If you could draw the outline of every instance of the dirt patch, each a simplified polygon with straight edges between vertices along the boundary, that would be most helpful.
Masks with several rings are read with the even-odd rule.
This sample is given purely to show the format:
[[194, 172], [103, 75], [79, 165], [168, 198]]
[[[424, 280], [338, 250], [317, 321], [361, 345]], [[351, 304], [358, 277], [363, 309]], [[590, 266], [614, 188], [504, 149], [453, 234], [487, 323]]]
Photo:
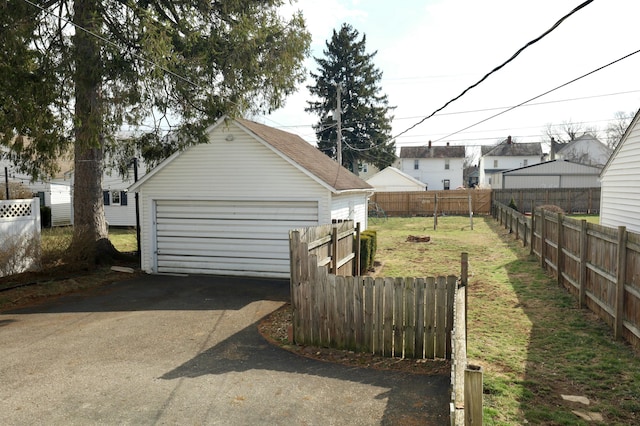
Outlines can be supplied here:
[[408, 242], [416, 242], [423, 243], [430, 242], [430, 236], [419, 236], [409, 235], [406, 240]]
[[413, 374], [436, 375], [443, 375], [450, 374], [450, 362], [446, 360], [424, 360], [406, 359], [394, 357], [385, 357], [369, 353], [365, 353], [321, 347], [297, 345], [290, 341], [289, 331], [292, 324], [292, 313], [290, 304], [286, 304], [263, 319], [258, 326], [259, 332], [270, 342], [284, 349], [302, 356], [322, 361], [337, 363], [348, 366], [407, 372]]

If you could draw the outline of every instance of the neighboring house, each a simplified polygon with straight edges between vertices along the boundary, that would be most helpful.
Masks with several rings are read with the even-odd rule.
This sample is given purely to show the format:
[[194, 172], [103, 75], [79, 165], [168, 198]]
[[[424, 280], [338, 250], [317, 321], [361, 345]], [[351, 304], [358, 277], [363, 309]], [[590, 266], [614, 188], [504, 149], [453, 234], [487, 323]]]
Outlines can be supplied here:
[[602, 167], [591, 166], [572, 162], [564, 160], [553, 160], [547, 162], [496, 173], [491, 176], [492, 180], [492, 188], [499, 189], [544, 188], [587, 188], [600, 187], [599, 175]]
[[493, 183], [491, 178], [495, 173], [540, 163], [542, 156], [542, 149], [540, 143], [520, 143], [512, 142], [511, 135], [507, 139], [495, 146], [482, 146], [479, 167], [479, 185], [482, 187], [492, 187]]
[[376, 174], [381, 171], [375, 165], [368, 163], [361, 163], [359, 166], [359, 171], [358, 176], [362, 179], [366, 181], [367, 180]]
[[366, 180], [374, 189], [377, 192], [399, 192], [422, 191], [426, 190], [426, 185], [423, 183], [394, 167], [388, 167]]
[[626, 226], [629, 231], [640, 233], [640, 170], [638, 166], [640, 162], [640, 110], [636, 114], [601, 173], [600, 225], [612, 227]]
[[285, 278], [289, 277], [289, 230], [331, 223], [332, 220], [351, 219], [361, 224], [361, 229], [367, 228], [367, 204], [373, 188], [298, 136], [247, 120], [223, 118], [207, 129], [208, 143], [195, 145], [171, 156], [129, 188], [129, 193], [138, 192], [140, 196], [141, 226], [141, 267], [149, 273], [217, 274]]
[[447, 146], [432, 146], [430, 140], [428, 146], [416, 147], [402, 147], [400, 151], [400, 170], [421, 182], [423, 182], [428, 190], [442, 190], [455, 189], [463, 186], [463, 172], [465, 157], [465, 146], [450, 146], [447, 142]]
[[467, 167], [464, 171], [465, 181], [467, 188], [474, 188], [478, 186], [479, 182], [479, 176], [480, 174], [478, 166]]
[[[45, 206], [51, 208], [51, 226], [66, 226], [72, 224], [72, 192], [71, 181], [69, 178], [69, 170], [72, 164], [70, 160], [61, 159], [58, 163], [59, 171], [51, 180], [32, 181], [31, 176], [23, 173], [18, 170], [14, 163], [4, 158], [2, 154], [7, 152], [7, 147], [0, 147], [0, 168], [2, 172], [3, 182], [5, 177], [4, 173], [5, 167], [7, 171], [6, 175], [8, 182], [19, 184], [27, 188], [36, 196], [40, 199], [40, 206]], [[4, 195], [4, 184], [3, 189]]]
[[607, 162], [611, 156], [612, 150], [607, 146], [591, 134], [586, 134], [579, 137], [574, 140], [564, 144], [552, 143], [553, 148], [550, 154], [551, 159], [562, 159], [577, 163], [603, 167]]

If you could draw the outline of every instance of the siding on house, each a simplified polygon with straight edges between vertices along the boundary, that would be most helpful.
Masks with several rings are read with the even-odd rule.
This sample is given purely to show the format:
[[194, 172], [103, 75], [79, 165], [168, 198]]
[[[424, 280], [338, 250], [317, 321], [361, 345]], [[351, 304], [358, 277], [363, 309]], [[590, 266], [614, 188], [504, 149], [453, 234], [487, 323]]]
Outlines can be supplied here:
[[373, 187], [376, 192], [403, 192], [420, 191], [425, 190], [426, 185], [418, 180], [394, 167], [388, 167], [366, 180]]
[[365, 230], [367, 226], [368, 213], [367, 208], [367, 202], [368, 198], [366, 194], [359, 193], [361, 194], [351, 194], [335, 195], [332, 197], [331, 210], [331, 220], [346, 220], [351, 219], [356, 223], [360, 223], [361, 230]]
[[497, 185], [493, 180], [493, 176], [497, 173], [508, 170], [529, 166], [535, 164], [540, 163], [542, 156], [542, 149], [540, 143], [523, 143], [511, 142], [510, 137], [496, 146], [485, 146], [481, 147], [481, 155], [479, 163], [479, 185], [482, 187], [491, 187]]
[[632, 232], [640, 233], [640, 171], [637, 166], [640, 162], [640, 110], [634, 118], [622, 139], [601, 174], [601, 180], [602, 190], [600, 212], [600, 224], [611, 227], [624, 226]]
[[449, 183], [449, 189], [454, 189], [464, 185], [463, 178], [463, 174], [465, 155], [465, 148], [462, 146], [446, 146], [402, 147], [400, 153], [400, 170], [415, 179], [424, 183], [428, 190], [441, 190], [445, 189], [445, 180]]

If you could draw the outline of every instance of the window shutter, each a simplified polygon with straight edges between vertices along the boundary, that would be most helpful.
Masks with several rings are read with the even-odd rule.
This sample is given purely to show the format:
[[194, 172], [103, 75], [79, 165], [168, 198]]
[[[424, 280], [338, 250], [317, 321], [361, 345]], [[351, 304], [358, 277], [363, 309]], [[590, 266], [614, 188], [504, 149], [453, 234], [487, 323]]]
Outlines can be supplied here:
[[121, 206], [127, 206], [127, 192], [125, 191], [121, 191], [120, 196], [121, 194], [120, 202]]
[[110, 204], [110, 202], [109, 191], [103, 191], [103, 198], [104, 204], [105, 206]]

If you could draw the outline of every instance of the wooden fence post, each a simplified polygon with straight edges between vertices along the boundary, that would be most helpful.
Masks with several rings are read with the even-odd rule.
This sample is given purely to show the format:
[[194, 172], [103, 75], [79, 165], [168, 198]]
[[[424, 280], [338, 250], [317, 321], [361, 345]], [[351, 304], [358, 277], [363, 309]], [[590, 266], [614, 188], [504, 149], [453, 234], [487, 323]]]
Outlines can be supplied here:
[[618, 254], [617, 263], [616, 286], [615, 322], [614, 335], [615, 339], [621, 339], [623, 336], [624, 308], [624, 298], [626, 275], [627, 230], [625, 226], [618, 226]]
[[563, 249], [563, 213], [557, 213], [557, 255], [556, 259], [557, 277], [557, 281], [560, 286], [563, 282], [562, 277], [563, 261], [562, 263]]
[[437, 226], [438, 210], [438, 197], [436, 193], [434, 196], [434, 230], [437, 230]]
[[338, 273], [338, 229], [336, 225], [332, 229], [331, 239], [332, 239], [331, 266], [331, 273], [337, 275]]
[[467, 323], [468, 301], [468, 292], [466, 288], [468, 285], [468, 253], [464, 251], [461, 255], [461, 272], [460, 287], [465, 287], [465, 310], [464, 314], [465, 326], [465, 346], [467, 339]]
[[580, 245], [580, 263], [579, 286], [579, 304], [580, 308], [584, 308], [586, 300], [586, 291], [587, 269], [588, 230], [588, 223], [585, 219], [581, 220]]
[[355, 255], [354, 263], [354, 267], [353, 276], [360, 276], [361, 272], [361, 265], [360, 254], [361, 246], [360, 248], [361, 242], [361, 225], [359, 221], [356, 225], [355, 233], [356, 233], [354, 244], [354, 257]]
[[533, 255], [534, 253], [535, 230], [536, 217], [535, 214], [535, 208], [532, 209], [531, 219], [530, 240], [529, 242], [530, 246], [530, 255]]
[[481, 366], [470, 365], [469, 364], [465, 370], [464, 381], [464, 396], [465, 426], [474, 425], [482, 425], [482, 418], [483, 406], [482, 402], [483, 392], [483, 372]]
[[545, 261], [546, 249], [545, 251], [546, 239], [546, 225], [545, 210], [541, 209], [541, 235], [540, 258], [540, 265], [542, 269], [546, 269]]
[[469, 213], [470, 219], [470, 229], [473, 230], [473, 217], [472, 198], [471, 193], [469, 193], [468, 196]]

